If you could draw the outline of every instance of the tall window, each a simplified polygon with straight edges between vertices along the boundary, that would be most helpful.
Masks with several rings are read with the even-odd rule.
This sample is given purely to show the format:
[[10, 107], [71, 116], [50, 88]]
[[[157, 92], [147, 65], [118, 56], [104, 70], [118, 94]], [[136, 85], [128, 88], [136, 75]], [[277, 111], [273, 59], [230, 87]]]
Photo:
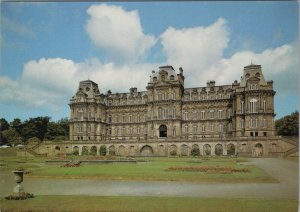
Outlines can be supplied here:
[[162, 108], [158, 108], [158, 119], [162, 119]]
[[140, 127], [137, 127], [137, 134], [140, 134]]
[[132, 128], [133, 127], [130, 127], [129, 130], [129, 134], [132, 135], [132, 131], [133, 133]]
[[185, 132], [187, 135], [188, 131], [188, 125], [185, 125]]
[[267, 119], [263, 119], [263, 128], [267, 128]]
[[250, 120], [250, 128], [257, 128], [258, 124], [258, 119], [254, 119], [252, 117]]
[[224, 110], [219, 110], [218, 113], [218, 119], [222, 119], [223, 111]]
[[118, 118], [119, 119], [118, 115], [116, 115], [115, 120], [116, 124], [117, 123], [119, 122]]
[[139, 124], [140, 120], [140, 114], [138, 112], [137, 117], [137, 121]]
[[232, 130], [232, 123], [229, 123], [228, 126], [228, 132], [231, 132]]
[[250, 114], [251, 113], [257, 113], [257, 101], [258, 103], [257, 99], [251, 99], [249, 103]]
[[125, 136], [126, 132], [126, 128], [124, 126], [122, 129], [122, 135]]
[[184, 113], [184, 120], [188, 120], [188, 112], [186, 110]]
[[77, 117], [79, 121], [83, 121], [83, 110], [81, 109], [80, 108], [77, 112]]
[[263, 100], [263, 112], [266, 112], [267, 111], [267, 107], [266, 100]]
[[231, 108], [227, 110], [227, 118], [231, 118], [232, 114], [232, 109]]
[[125, 114], [122, 114], [122, 122], [125, 123], [126, 121], [126, 119]]
[[193, 128], [193, 133], [196, 134], [197, 134], [197, 125], [194, 125]]
[[241, 124], [240, 124], [242, 129], [246, 128], [245, 127], [245, 123], [244, 125], [245, 121], [244, 119], [241, 119]]
[[201, 120], [205, 120], [205, 111], [201, 111]]
[[219, 123], [219, 132], [223, 132], [223, 124], [221, 123]]
[[132, 120], [132, 114], [130, 114], [129, 117], [129, 121], [131, 124]]
[[116, 127], [115, 130], [115, 136], [118, 136], [118, 127]]
[[111, 123], [112, 122], [112, 118], [110, 114], [108, 117], [108, 123]]
[[174, 107], [173, 110], [173, 119], [176, 119], [176, 107]]
[[167, 119], [168, 115], [168, 112], [167, 108], [165, 108], [162, 110], [163, 114], [163, 119]]
[[77, 125], [77, 131], [78, 133], [82, 133], [82, 126], [79, 122]]
[[214, 110], [210, 110], [210, 119], [214, 119]]
[[214, 130], [214, 126], [213, 122], [210, 126], [210, 131], [213, 132]]
[[202, 132], [205, 132], [205, 124], [202, 124]]
[[195, 111], [197, 110], [193, 111], [193, 119], [196, 120], [197, 120], [197, 111]]
[[245, 102], [241, 101], [241, 113], [244, 113], [244, 103]]
[[172, 133], [173, 137], [176, 137], [176, 128], [174, 126]]

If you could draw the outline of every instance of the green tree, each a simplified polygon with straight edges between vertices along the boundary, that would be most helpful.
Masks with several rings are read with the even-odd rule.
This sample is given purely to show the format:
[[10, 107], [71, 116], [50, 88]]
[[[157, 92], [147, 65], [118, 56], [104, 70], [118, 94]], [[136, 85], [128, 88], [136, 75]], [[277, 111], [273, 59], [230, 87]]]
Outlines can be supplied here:
[[48, 122], [49, 124], [50, 117], [38, 117], [34, 118], [31, 118], [23, 123], [20, 132], [21, 135], [23, 140], [26, 141], [30, 138], [35, 137], [36, 137], [40, 140], [43, 141], [47, 132]]
[[8, 130], [10, 125], [9, 124], [6, 120], [7, 119], [1, 118], [0, 121], [0, 131]]
[[278, 135], [289, 136], [298, 136], [299, 132], [299, 114], [297, 110], [289, 115], [282, 117], [282, 118], [275, 121], [275, 124]]
[[14, 145], [20, 144], [22, 143], [22, 139], [19, 133], [12, 127], [10, 127], [10, 128], [4, 131], [2, 131], [2, 133], [5, 138], [9, 144]]

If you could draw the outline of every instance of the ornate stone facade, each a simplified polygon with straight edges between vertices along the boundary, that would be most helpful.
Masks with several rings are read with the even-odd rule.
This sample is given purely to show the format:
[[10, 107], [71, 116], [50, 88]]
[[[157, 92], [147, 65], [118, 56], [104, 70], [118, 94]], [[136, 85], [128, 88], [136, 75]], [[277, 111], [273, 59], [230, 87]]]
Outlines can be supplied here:
[[184, 88], [184, 78], [182, 67], [177, 74], [172, 66], [161, 66], [157, 72], [153, 71], [145, 91], [139, 91], [132, 87], [128, 93], [113, 93], [109, 91], [105, 94], [100, 92], [97, 84], [90, 80], [80, 82], [78, 90], [70, 101], [70, 141], [72, 145], [68, 151], [78, 147], [80, 154], [84, 146], [89, 149], [94, 146], [99, 150], [100, 145], [105, 145], [109, 151], [121, 155], [157, 155], [166, 156], [170, 154], [185, 155], [190, 155], [192, 150], [199, 149], [201, 155], [212, 154], [223, 155], [237, 153], [248, 155], [271, 155], [283, 151], [279, 139], [275, 134], [274, 125], [274, 98], [273, 81], [266, 81], [260, 65], [250, 65], [245, 67], [240, 82], [236, 81], [228, 85], [216, 85], [214, 81], [208, 81], [206, 87]]

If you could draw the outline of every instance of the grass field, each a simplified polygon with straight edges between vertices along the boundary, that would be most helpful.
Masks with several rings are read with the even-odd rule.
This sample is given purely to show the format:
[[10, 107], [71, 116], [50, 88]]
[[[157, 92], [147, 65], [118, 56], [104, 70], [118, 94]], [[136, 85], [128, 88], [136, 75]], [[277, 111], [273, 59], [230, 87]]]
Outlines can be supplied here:
[[292, 212], [297, 211], [298, 202], [295, 200], [273, 199], [245, 199], [237, 198], [233, 199], [219, 198], [197, 198], [175, 197], [125, 197], [81, 196], [38, 196], [34, 198], [26, 200], [18, 201], [0, 200], [0, 208], [4, 211], [54, 211], [110, 211], [127, 212], [131, 211], [148, 212], [158, 212], [162, 211], [167, 212], [206, 211], [216, 211], [220, 212], [224, 211], [239, 212], [267, 212]]
[[[160, 157], [154, 158], [137, 158], [138, 161], [143, 161], [145, 162], [131, 163], [95, 164], [83, 164], [79, 167], [69, 168], [71, 167], [62, 167], [58, 164], [54, 165], [45, 164], [45, 158], [20, 158], [16, 157], [12, 147], [0, 151], [0, 171], [10, 171], [18, 167], [21, 167], [32, 172], [25, 177], [58, 178], [72, 178], [91, 179], [114, 180], [141, 180], [145, 181], [149, 180], [160, 181], [177, 181], [200, 182], [234, 182], [238, 183], [243, 182], [247, 183], [258, 182], [277, 182], [275, 179], [267, 174], [262, 170], [255, 166], [245, 165], [240, 164], [240, 162], [244, 162], [248, 159], [240, 158], [218, 158], [191, 158], [185, 157], [181, 158], [177, 157], [173, 158]], [[240, 169], [245, 169], [249, 172], [234, 172], [230, 173], [226, 172], [206, 172], [184, 171], [176, 171], [176, 167], [188, 167], [192, 168], [203, 167], [229, 168]], [[175, 168], [175, 171], [168, 170], [170, 167]]]

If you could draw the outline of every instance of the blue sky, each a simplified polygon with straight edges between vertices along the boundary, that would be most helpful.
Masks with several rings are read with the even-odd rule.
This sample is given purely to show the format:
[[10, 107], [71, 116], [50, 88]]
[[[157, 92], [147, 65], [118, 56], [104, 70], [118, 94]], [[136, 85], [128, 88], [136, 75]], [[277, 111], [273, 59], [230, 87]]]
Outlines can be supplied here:
[[102, 93], [110, 89], [115, 92], [124, 92], [134, 85], [140, 90], [144, 90], [151, 71], [161, 65], [170, 64], [176, 69], [182, 65], [186, 78], [185, 87], [204, 86], [207, 80], [216, 79], [216, 85], [230, 84], [242, 75], [243, 67], [252, 63], [262, 65], [265, 78], [273, 81], [276, 92], [275, 105], [276, 118], [279, 118], [298, 109], [298, 66], [298, 2], [149, 2], [71, 3], [1, 3], [1, 35], [0, 39], [1, 51], [0, 78], [0, 116], [10, 121], [17, 117], [23, 119], [47, 114], [55, 120], [69, 116], [68, 101], [76, 91], [79, 81], [89, 78], [98, 83]]

